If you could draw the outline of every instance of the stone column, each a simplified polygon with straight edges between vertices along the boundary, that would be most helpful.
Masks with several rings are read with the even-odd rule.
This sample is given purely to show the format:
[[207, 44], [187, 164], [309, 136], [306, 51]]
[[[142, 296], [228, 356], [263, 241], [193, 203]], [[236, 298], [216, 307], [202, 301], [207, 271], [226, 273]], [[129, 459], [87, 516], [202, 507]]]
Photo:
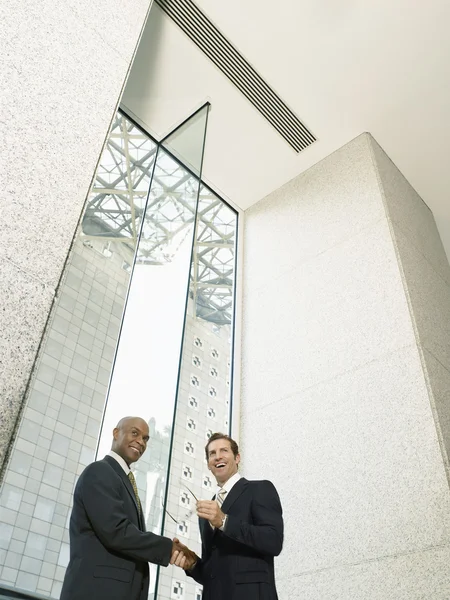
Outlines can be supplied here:
[[362, 135], [273, 193], [246, 212], [243, 310], [241, 432], [244, 475], [272, 480], [278, 488], [284, 505], [286, 530], [284, 551], [276, 563], [280, 598], [363, 600], [418, 600], [424, 597], [445, 600], [450, 596], [448, 565], [450, 557], [450, 497], [446, 470], [449, 427], [450, 353], [450, 271], [432, 214], [368, 133]]
[[2, 171], [5, 175], [0, 214], [0, 277], [1, 299], [0, 324], [0, 466], [3, 461], [22, 403], [44, 329], [82, 208], [144, 24], [151, 4], [150, 0], [103, 1], [69, 0], [65, 2], [11, 0], [0, 7], [0, 21], [4, 29], [0, 36], [4, 39], [2, 82], [2, 116], [0, 126]]

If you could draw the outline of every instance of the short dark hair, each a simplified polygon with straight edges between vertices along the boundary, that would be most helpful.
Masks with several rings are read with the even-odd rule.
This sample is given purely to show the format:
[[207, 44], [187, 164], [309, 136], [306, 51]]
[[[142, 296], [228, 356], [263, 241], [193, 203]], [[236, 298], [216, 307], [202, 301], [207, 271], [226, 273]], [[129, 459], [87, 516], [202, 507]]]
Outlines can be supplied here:
[[209, 457], [208, 452], [209, 446], [211, 442], [221, 439], [224, 439], [230, 442], [230, 446], [235, 458], [239, 454], [239, 450], [238, 445], [235, 440], [233, 440], [229, 435], [222, 433], [218, 432], [211, 435], [205, 447], [205, 453], [207, 462]]

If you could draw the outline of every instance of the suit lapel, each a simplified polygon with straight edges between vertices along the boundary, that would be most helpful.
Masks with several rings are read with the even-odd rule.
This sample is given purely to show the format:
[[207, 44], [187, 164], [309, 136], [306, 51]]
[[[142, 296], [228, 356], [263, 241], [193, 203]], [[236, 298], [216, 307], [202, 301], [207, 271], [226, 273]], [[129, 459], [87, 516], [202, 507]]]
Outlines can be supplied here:
[[104, 459], [108, 462], [119, 476], [124, 484], [136, 508], [137, 513], [139, 522], [141, 529], [145, 530], [145, 527], [143, 523], [143, 516], [138, 504], [132, 485], [128, 477], [122, 468], [115, 459], [107, 455]]
[[[243, 492], [248, 485], [248, 481], [244, 478], [240, 478], [232, 488], [230, 492], [227, 495], [223, 503], [221, 509], [226, 515], [233, 504], [239, 497]], [[201, 519], [201, 527], [203, 528], [202, 535], [207, 545], [212, 542], [212, 539], [216, 534], [220, 530], [216, 528], [213, 529], [210, 524], [208, 520]], [[214, 495], [212, 500], [216, 500], [216, 495]]]
[[226, 514], [234, 503], [244, 491], [248, 485], [248, 480], [242, 477], [235, 484], [232, 488], [230, 492], [226, 496], [221, 508], [224, 513]]

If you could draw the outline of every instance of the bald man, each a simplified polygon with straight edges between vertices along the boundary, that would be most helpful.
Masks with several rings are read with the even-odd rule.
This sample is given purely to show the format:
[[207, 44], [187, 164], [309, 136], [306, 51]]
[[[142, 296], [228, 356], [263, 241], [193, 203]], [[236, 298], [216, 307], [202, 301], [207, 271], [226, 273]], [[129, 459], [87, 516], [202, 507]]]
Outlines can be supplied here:
[[70, 559], [65, 576], [60, 600], [146, 600], [148, 596], [149, 580], [149, 562], [167, 567], [175, 552], [185, 552], [188, 557], [190, 551], [179, 542], [145, 531], [144, 517], [130, 465], [138, 460], [145, 451], [149, 437], [148, 423], [138, 417], [126, 417], [121, 419], [114, 430], [111, 451], [104, 459], [90, 464], [79, 477], [74, 493], [74, 502], [70, 522]]

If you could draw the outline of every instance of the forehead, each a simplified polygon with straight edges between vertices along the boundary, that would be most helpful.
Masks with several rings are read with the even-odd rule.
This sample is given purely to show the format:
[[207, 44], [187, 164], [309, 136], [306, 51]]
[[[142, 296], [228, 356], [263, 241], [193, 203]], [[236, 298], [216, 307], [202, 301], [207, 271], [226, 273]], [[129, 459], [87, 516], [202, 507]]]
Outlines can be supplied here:
[[218, 451], [216, 450], [224, 449], [231, 450], [231, 444], [229, 440], [223, 439], [217, 439], [219, 440], [215, 440], [209, 444], [208, 448], [208, 452], [209, 454], [213, 451]]
[[143, 433], [147, 434], [149, 429], [147, 424], [144, 420], [140, 419], [130, 419], [130, 420], [126, 422], [124, 428], [127, 430], [136, 429]]

